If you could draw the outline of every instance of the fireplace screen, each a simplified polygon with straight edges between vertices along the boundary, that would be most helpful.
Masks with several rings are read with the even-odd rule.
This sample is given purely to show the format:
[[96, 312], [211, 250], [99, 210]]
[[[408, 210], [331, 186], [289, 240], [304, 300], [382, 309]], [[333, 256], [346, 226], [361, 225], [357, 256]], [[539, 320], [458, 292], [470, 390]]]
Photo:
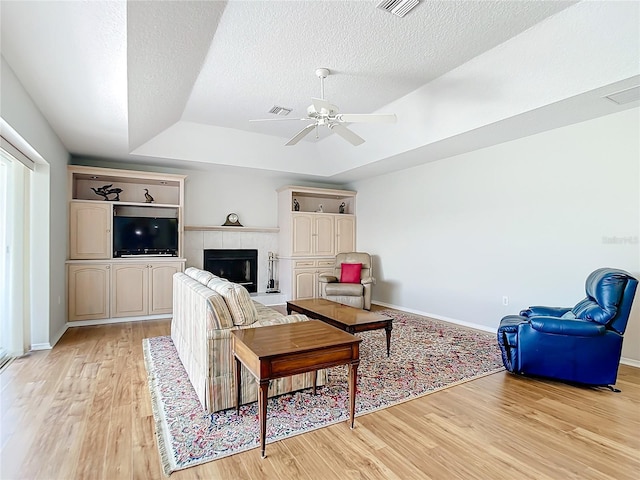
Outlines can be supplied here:
[[211, 249], [209, 250], [204, 250], [204, 269], [220, 277], [239, 284], [243, 285], [250, 293], [257, 292], [257, 261], [258, 251], [254, 249]]

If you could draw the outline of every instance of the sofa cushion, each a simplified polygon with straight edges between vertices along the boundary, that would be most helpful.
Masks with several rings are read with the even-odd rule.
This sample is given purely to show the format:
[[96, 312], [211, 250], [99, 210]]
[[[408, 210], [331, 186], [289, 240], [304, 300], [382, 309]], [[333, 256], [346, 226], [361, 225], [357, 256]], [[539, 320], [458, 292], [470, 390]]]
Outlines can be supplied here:
[[193, 267], [190, 267], [185, 270], [185, 274], [202, 284], [205, 285], [212, 279], [217, 277], [210, 272]]
[[255, 322], [258, 318], [257, 310], [247, 290], [241, 285], [233, 283], [223, 279], [211, 280], [206, 285], [211, 289], [219, 294], [223, 297], [232, 317], [234, 325], [249, 325]]
[[219, 277], [215, 276], [214, 277], [208, 280], [207, 284], [206, 284], [208, 288], [213, 289], [213, 287], [209, 285], [215, 285], [221, 282], [229, 282], [229, 280]]
[[358, 283], [346, 283], [348, 284], [340, 283], [327, 283], [325, 289], [326, 295], [357, 296], [362, 296], [363, 292], [363, 286]]
[[207, 300], [209, 305], [212, 310], [212, 322], [210, 322], [210, 327], [214, 329], [221, 329], [233, 327], [233, 319], [225, 300], [220, 294], [215, 291], [210, 291]]
[[284, 316], [283, 314], [276, 310], [260, 303], [255, 301], [253, 301], [255, 307], [257, 312], [258, 319], [260, 319], [255, 323], [259, 323], [265, 320], [270, 320], [279, 318]]

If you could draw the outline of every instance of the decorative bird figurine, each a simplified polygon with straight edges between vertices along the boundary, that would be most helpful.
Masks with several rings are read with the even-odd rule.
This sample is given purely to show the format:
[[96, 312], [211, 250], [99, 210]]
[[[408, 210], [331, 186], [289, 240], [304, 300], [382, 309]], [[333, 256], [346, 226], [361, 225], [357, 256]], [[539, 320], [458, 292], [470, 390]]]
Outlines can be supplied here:
[[154, 202], [154, 200], [153, 196], [150, 195], [148, 189], [145, 188], [145, 197], [146, 203], [150, 203]]
[[108, 196], [109, 194], [113, 194], [117, 195], [112, 199], [112, 201], [120, 201], [119, 195], [123, 190], [120, 188], [112, 188], [114, 189], [110, 189], [106, 192]]
[[90, 187], [97, 195], [102, 196], [104, 201], [108, 200], [108, 196], [109, 192], [106, 190], [113, 186], [113, 184], [109, 184], [111, 185], [105, 185], [101, 187], [96, 189], [97, 188]]

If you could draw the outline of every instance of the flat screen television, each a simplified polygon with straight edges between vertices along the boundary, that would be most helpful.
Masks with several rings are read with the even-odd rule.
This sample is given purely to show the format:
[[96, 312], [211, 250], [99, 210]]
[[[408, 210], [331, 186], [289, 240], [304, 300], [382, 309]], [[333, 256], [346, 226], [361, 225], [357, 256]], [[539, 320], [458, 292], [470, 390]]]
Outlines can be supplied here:
[[178, 222], [176, 218], [153, 218], [143, 217], [113, 216], [113, 241], [114, 257], [119, 257], [131, 255], [163, 255], [178, 256]]

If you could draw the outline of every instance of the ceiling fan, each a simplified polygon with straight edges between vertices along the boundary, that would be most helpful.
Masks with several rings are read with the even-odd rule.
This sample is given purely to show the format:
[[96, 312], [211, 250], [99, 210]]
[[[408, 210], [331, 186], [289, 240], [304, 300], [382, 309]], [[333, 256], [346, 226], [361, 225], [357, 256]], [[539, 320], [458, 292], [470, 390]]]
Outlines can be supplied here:
[[312, 98], [312, 103], [307, 109], [307, 117], [303, 118], [279, 119], [263, 119], [249, 120], [253, 122], [264, 121], [288, 121], [295, 120], [310, 121], [314, 122], [305, 127], [289, 140], [285, 145], [291, 146], [296, 144], [313, 130], [321, 126], [326, 126], [333, 132], [337, 134], [356, 147], [366, 141], [343, 124], [348, 123], [394, 123], [397, 119], [395, 114], [343, 114], [338, 112], [338, 107], [329, 103], [324, 97], [324, 80], [331, 72], [325, 68], [318, 68], [315, 73], [319, 77], [321, 85], [321, 98]]

